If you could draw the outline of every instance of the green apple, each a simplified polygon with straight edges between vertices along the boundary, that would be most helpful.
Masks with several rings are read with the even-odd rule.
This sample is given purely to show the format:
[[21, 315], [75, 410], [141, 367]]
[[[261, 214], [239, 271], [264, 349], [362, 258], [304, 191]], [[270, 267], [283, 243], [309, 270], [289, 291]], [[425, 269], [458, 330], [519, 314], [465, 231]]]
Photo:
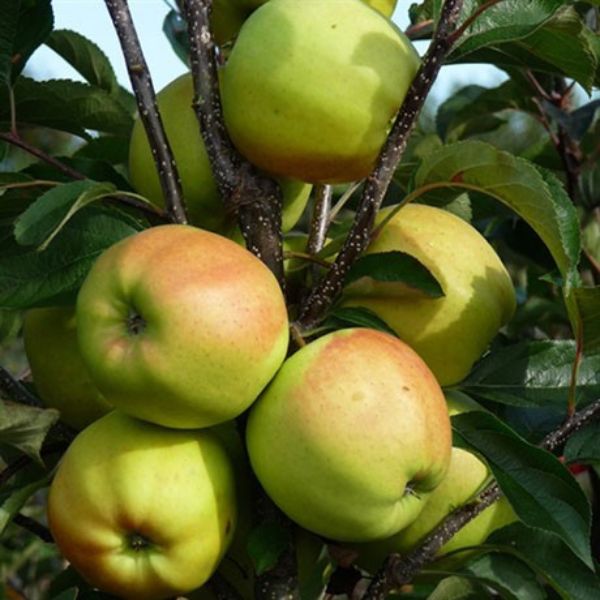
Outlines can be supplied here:
[[391, 335], [368, 329], [346, 329], [329, 334], [310, 343], [288, 358], [265, 392], [252, 408], [248, 419], [246, 440], [252, 468], [269, 496], [290, 518], [309, 531], [340, 541], [365, 541], [389, 536], [412, 522], [418, 515], [428, 494], [443, 480], [450, 457], [450, 423], [443, 394], [437, 382], [423, 361], [405, 344]]
[[110, 405], [92, 381], [82, 359], [78, 344], [75, 311], [74, 307], [53, 307], [49, 308], [32, 309], [25, 314], [23, 334], [26, 354], [28, 359], [36, 391], [46, 407], [54, 408], [60, 411], [61, 419], [70, 426], [78, 430], [83, 428], [111, 410]]
[[[191, 74], [187, 73], [168, 84], [157, 96], [158, 105], [166, 132], [175, 158], [191, 223], [206, 229], [222, 233], [232, 226], [228, 223], [223, 203], [218, 193], [210, 163], [193, 108], [193, 86]], [[163, 194], [150, 148], [142, 122], [138, 116], [132, 131], [129, 154], [129, 170], [131, 181], [137, 191], [158, 206], [164, 206]], [[311, 184], [285, 179], [278, 179], [283, 195], [282, 231], [287, 231], [295, 225], [305, 208], [312, 188]]]
[[[515, 293], [509, 274], [493, 248], [478, 231], [464, 220], [442, 209], [418, 204], [409, 204], [401, 209], [387, 224], [367, 249], [367, 254], [401, 251], [415, 257], [428, 268], [441, 285], [445, 295], [439, 298], [433, 298], [394, 282], [380, 282], [365, 276], [345, 289], [344, 304], [350, 306], [362, 306], [374, 312], [382, 319], [425, 360], [442, 385], [450, 385], [458, 382], [466, 376], [474, 363], [483, 353], [501, 326], [510, 319], [515, 309]], [[391, 207], [381, 211], [377, 218], [379, 222], [395, 208]]]
[[51, 531], [62, 554], [91, 585], [119, 597], [149, 600], [173, 597], [202, 585], [215, 571], [233, 536], [236, 522], [235, 477], [229, 458], [216, 437], [207, 431], [176, 431], [140, 421], [115, 411], [95, 422], [78, 435], [65, 454], [51, 485], [48, 502], [48, 518]]
[[[491, 476], [487, 465], [469, 451], [459, 448], [453, 448], [449, 469], [444, 479], [432, 493], [420, 515], [410, 526], [391, 537], [358, 547], [360, 554], [358, 564], [374, 572], [380, 567], [387, 555], [394, 553], [407, 553], [417, 546], [434, 529], [438, 526], [449, 513], [473, 499], [489, 481]], [[474, 546], [481, 545], [492, 532], [518, 519], [504, 496], [486, 509], [457, 533], [439, 551], [439, 556]], [[450, 416], [474, 409], [471, 405], [459, 399], [448, 398], [448, 407]], [[444, 568], [456, 568], [469, 557], [470, 552], [462, 552], [443, 560]]]
[[288, 342], [288, 322], [285, 301], [276, 279], [265, 265], [248, 251], [226, 238], [191, 226], [167, 225], [152, 228], [121, 241], [104, 252], [93, 266], [80, 291], [77, 304], [78, 334], [82, 356], [93, 380], [114, 406], [134, 416], [162, 425], [179, 428], [205, 427], [235, 418], [251, 404], [271, 379], [285, 358]]
[[211, 25], [214, 38], [217, 44], [222, 45], [233, 39], [237, 34], [251, 10], [241, 6], [240, 0], [215, 0], [212, 5], [211, 21]]
[[271, 0], [252, 14], [244, 24], [222, 74], [222, 97], [225, 122], [234, 143], [249, 160], [266, 171], [278, 175], [311, 182], [343, 182], [361, 179], [370, 172], [386, 136], [391, 120], [401, 105], [419, 65], [419, 58], [411, 43], [392, 23], [359, 0], [326, 0], [306, 2], [295, 0]]
[[[368, 5], [387, 17], [390, 17], [393, 13], [398, 0], [362, 0]], [[267, 0], [237, 0], [237, 4], [248, 9], [255, 9], [269, 1]], [[215, 0], [214, 7], [214, 11], [221, 1], [222, 0]], [[228, 0], [234, 3], [236, 3], [236, 0]]]

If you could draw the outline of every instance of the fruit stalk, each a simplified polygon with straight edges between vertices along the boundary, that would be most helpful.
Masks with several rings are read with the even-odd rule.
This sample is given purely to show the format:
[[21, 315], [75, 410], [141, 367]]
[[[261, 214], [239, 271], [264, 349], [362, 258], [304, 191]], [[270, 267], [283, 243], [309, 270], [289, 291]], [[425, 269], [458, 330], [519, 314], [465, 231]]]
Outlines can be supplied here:
[[[372, 581], [362, 600], [384, 600], [390, 590], [398, 588], [410, 582], [423, 567], [432, 562], [441, 548], [463, 527], [501, 497], [502, 493], [497, 483], [492, 483], [473, 501], [457, 509], [448, 515], [442, 523], [425, 539], [421, 545], [409, 553], [403, 556], [396, 554], [390, 555]], [[562, 447], [569, 437], [591, 422], [600, 418], [600, 398], [587, 407], [572, 416], [560, 427], [546, 436], [539, 445], [549, 451], [554, 451]]]
[[283, 288], [284, 284], [282, 238], [281, 233], [282, 195], [278, 185], [271, 179], [262, 175], [239, 155], [230, 140], [224, 124], [217, 73], [217, 50], [209, 24], [211, 0], [186, 0], [183, 5], [190, 41], [190, 55], [195, 94], [194, 107], [220, 195], [228, 212], [237, 214], [240, 227], [248, 249], [265, 263], [275, 275]]
[[411, 85], [377, 161], [375, 168], [367, 178], [351, 230], [334, 263], [314, 288], [301, 309], [297, 325], [301, 329], [309, 328], [315, 325], [322, 317], [341, 291], [345, 278], [351, 267], [369, 244], [375, 216], [380, 207], [389, 184], [406, 148], [407, 142], [428, 94], [453, 43], [451, 33], [457, 20], [463, 3], [462, 0], [446, 0], [434, 35], [420, 68]]
[[140, 117], [144, 125], [153, 154], [162, 188], [169, 217], [172, 222], [184, 224], [188, 222], [179, 176], [171, 148], [168, 141], [157, 106], [155, 93], [152, 81], [131, 16], [126, 0], [106, 0], [106, 4], [119, 39], [137, 104]]

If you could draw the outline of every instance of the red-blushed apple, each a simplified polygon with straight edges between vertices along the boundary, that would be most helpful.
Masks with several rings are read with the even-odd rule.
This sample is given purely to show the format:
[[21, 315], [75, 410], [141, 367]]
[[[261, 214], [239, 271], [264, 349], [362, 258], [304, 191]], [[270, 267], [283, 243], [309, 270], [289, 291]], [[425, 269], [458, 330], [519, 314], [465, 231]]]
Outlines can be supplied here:
[[113, 409], [92, 381], [82, 359], [78, 344], [75, 311], [74, 307], [35, 308], [25, 314], [23, 335], [25, 348], [36, 390], [45, 406], [59, 410], [61, 419], [74, 429], [80, 430]]
[[156, 600], [175, 596], [190, 591], [203, 584], [215, 571], [233, 536], [236, 522], [235, 476], [230, 460], [217, 438], [206, 430], [186, 431], [168, 429], [135, 419], [114, 411], [92, 424], [77, 436], [63, 457], [51, 486], [48, 501], [48, 519], [52, 534], [62, 554], [91, 585], [120, 597], [141, 600]]
[[222, 99], [225, 122], [233, 142], [249, 160], [267, 172], [304, 181], [333, 183], [359, 180], [369, 173], [384, 142], [392, 119], [397, 112], [419, 67], [419, 58], [410, 41], [387, 19], [359, 0], [299, 2], [295, 0], [271, 0], [258, 9], [245, 21], [222, 74]]
[[285, 358], [288, 342], [288, 321], [284, 297], [275, 278], [265, 265], [248, 251], [222, 236], [184, 225], [167, 225], [152, 228], [121, 241], [104, 252], [94, 264], [79, 293], [77, 305], [78, 334], [82, 356], [95, 383], [114, 406], [132, 415], [161, 425], [179, 428], [205, 427], [235, 418], [253, 402], [275, 373]]
[[[511, 318], [516, 306], [515, 293], [509, 274], [493, 248], [481, 234], [467, 222], [445, 210], [424, 205], [410, 204], [401, 208], [383, 228], [367, 249], [367, 254], [402, 251], [418, 259], [440, 283], [445, 296], [432, 298], [401, 283], [377, 281], [365, 276], [345, 288], [344, 305], [365, 307], [378, 315], [408, 344], [424, 359], [442, 385], [456, 384], [467, 375], [474, 362], [480, 358], [499, 329]], [[388, 217], [395, 207], [389, 207], [378, 213], [378, 223]]]
[[430, 493], [443, 479], [450, 459], [451, 441], [449, 416], [441, 389], [426, 365], [410, 347], [391, 335], [368, 329], [349, 329], [331, 333], [310, 343], [288, 358], [267, 389], [251, 410], [247, 427], [247, 444], [252, 468], [269, 496], [293, 520], [305, 528], [328, 538], [344, 541], [365, 541], [390, 536], [416, 519]]

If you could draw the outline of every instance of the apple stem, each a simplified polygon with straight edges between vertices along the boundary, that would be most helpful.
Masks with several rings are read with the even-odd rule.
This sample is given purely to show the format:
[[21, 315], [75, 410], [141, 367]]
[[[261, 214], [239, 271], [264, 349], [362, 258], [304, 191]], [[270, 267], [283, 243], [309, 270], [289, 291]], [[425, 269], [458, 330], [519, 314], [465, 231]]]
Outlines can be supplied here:
[[210, 27], [210, 16], [211, 0], [184, 0], [183, 6], [189, 34], [191, 67], [195, 94], [193, 105], [198, 119], [201, 134], [205, 144], [219, 192], [228, 213], [236, 215], [248, 249], [265, 263], [275, 275], [283, 290], [285, 285], [283, 266], [283, 257], [281, 227], [282, 211], [282, 193], [276, 182], [262, 174], [239, 154], [231, 142], [224, 123], [217, 72], [219, 63], [218, 48], [214, 41]]
[[157, 105], [155, 91], [128, 5], [126, 0], [104, 0], [119, 39], [137, 104], [140, 117], [145, 129], [155, 162], [169, 217], [173, 223], [187, 224], [187, 217], [179, 175]]
[[443, 6], [438, 25], [426, 54], [402, 104], [388, 137], [378, 157], [375, 168], [366, 180], [353, 224], [341, 250], [329, 270], [314, 287], [301, 307], [297, 324], [300, 329], [312, 328], [321, 320], [342, 290], [346, 276], [354, 263], [369, 245], [376, 214], [381, 206], [385, 194], [405, 150], [408, 140], [431, 88], [445, 59], [452, 47], [451, 32], [457, 20], [463, 3], [462, 0], [446, 0]]
[[[411, 582], [415, 575], [434, 560], [441, 548], [460, 530], [488, 507], [501, 498], [502, 493], [497, 483], [492, 483], [473, 501], [453, 511], [444, 520], [417, 548], [405, 555], [392, 554], [387, 558], [379, 572], [375, 575], [362, 600], [384, 600], [389, 592]], [[560, 450], [569, 437], [593, 421], [600, 418], [600, 398], [590, 405], [572, 416], [560, 427], [546, 436], [540, 444], [541, 448], [550, 451]]]

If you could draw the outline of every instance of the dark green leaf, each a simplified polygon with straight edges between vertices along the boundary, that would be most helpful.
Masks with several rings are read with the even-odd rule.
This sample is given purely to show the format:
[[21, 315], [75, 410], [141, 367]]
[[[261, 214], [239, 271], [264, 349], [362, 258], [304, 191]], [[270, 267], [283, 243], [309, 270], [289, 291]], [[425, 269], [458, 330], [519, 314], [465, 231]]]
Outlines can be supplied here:
[[439, 583], [433, 592], [428, 596], [427, 600], [480, 600], [491, 597], [482, 587], [475, 582], [456, 576], [452, 576], [444, 579]]
[[561, 539], [540, 529], [535, 529], [527, 527], [521, 523], [514, 523], [492, 534], [486, 542], [496, 544], [505, 544], [532, 568], [538, 572], [560, 595], [565, 600], [588, 600], [597, 597], [600, 586], [600, 580], [569, 548]]
[[[409, 254], [397, 251], [371, 254], [359, 258], [350, 270], [345, 281], [345, 286], [364, 278], [385, 282], [397, 282], [422, 292], [428, 296], [434, 298], [445, 296], [440, 284], [425, 266], [418, 260]], [[364, 280], [361, 285], [369, 285]]]
[[564, 456], [568, 463], [600, 464], [600, 423], [594, 423], [589, 425], [580, 431], [576, 432], [567, 442], [564, 449]]
[[590, 102], [569, 113], [568, 113], [546, 100], [543, 101], [544, 110], [548, 114], [562, 126], [575, 141], [580, 142], [592, 124], [598, 111], [600, 111], [600, 99]]
[[274, 567], [279, 557], [290, 543], [290, 538], [287, 529], [276, 523], [270, 522], [266, 522], [252, 529], [248, 537], [247, 548], [249, 555], [253, 562], [257, 576]]
[[113, 165], [118, 164], [127, 164], [129, 152], [129, 139], [111, 136], [101, 136], [91, 140], [79, 149], [74, 155], [75, 158], [83, 158], [103, 161]]
[[163, 30], [175, 53], [187, 67], [189, 59], [190, 48], [186, 22], [182, 16], [178, 11], [172, 10], [165, 16], [163, 23]]
[[486, 412], [475, 411], [452, 417], [453, 429], [459, 435], [455, 442], [483, 456], [488, 463], [497, 481], [520, 520], [528, 525], [559, 536], [583, 562], [591, 567], [593, 563], [590, 547], [590, 507], [584, 494], [567, 469], [552, 454], [528, 443], [492, 414]]
[[13, 50], [19, 19], [20, 0], [4, 0], [2, 7], [2, 19], [0, 19], [0, 85], [10, 85]]
[[581, 320], [581, 327], [584, 353], [588, 354], [597, 353], [600, 349], [600, 285], [592, 288], [577, 288], [573, 290], [573, 296], [578, 308], [578, 312]]
[[393, 335], [397, 337], [396, 333], [379, 317], [373, 312], [368, 309], [360, 307], [338, 307], [331, 311], [323, 326], [327, 328], [338, 329], [353, 327], [364, 327], [374, 329]]
[[118, 92], [119, 86], [113, 69], [109, 60], [102, 50], [93, 42], [77, 32], [69, 30], [54, 30], [46, 41], [47, 45], [63, 58], [93, 86], [103, 89], [112, 95]]
[[116, 190], [113, 185], [97, 183], [87, 180], [83, 180], [64, 184], [54, 187], [40, 197], [16, 220], [14, 230], [15, 238], [18, 243], [25, 246], [32, 245], [45, 247], [76, 212], [88, 204]]
[[88, 206], [77, 213], [65, 226], [44, 252], [38, 252], [31, 247], [21, 247], [14, 241], [5, 248], [0, 256], [0, 307], [9, 308], [28, 308], [36, 306], [49, 306], [65, 303], [72, 303], [79, 288], [94, 261], [102, 251], [118, 241], [137, 232], [144, 228], [143, 224], [118, 210], [95, 206]]
[[[491, 353], [478, 363], [460, 387], [467, 394], [495, 402], [517, 406], [548, 407], [562, 412], [566, 407], [576, 349], [574, 341], [548, 341], [524, 342], [505, 347]], [[584, 356], [581, 363], [577, 380], [576, 399], [578, 404], [585, 405], [600, 397], [600, 356]]]

